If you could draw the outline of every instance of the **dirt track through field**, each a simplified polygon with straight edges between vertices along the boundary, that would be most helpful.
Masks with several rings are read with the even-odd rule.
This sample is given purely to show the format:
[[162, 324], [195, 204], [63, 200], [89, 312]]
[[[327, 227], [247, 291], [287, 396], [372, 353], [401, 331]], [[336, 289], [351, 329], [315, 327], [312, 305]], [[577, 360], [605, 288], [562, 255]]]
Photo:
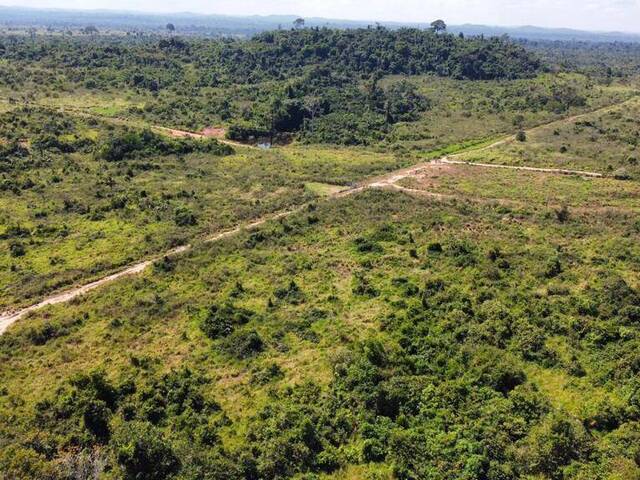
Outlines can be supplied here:
[[[451, 155], [435, 160], [423, 163], [389, 173], [385, 175], [365, 181], [358, 186], [330, 195], [328, 199], [340, 198], [360, 192], [370, 188], [390, 188], [436, 199], [444, 200], [457, 198], [456, 196], [440, 194], [432, 192], [411, 189], [397, 185], [400, 180], [416, 175], [428, 168], [443, 164], [468, 165], [473, 167], [506, 169], [555, 174], [584, 176], [598, 178], [603, 177], [601, 173], [572, 170], [515, 166], [466, 162], [451, 159], [457, 155]], [[122, 270], [86, 284], [74, 287], [52, 295], [37, 303], [25, 308], [10, 310], [0, 314], [0, 335], [4, 334], [11, 325], [30, 313], [48, 306], [67, 302], [109, 283], [125, 277], [135, 275], [144, 271], [156, 261], [164, 257], [178, 255], [192, 249], [192, 245], [185, 245], [146, 260], [141, 261]], [[302, 210], [305, 204], [293, 209], [265, 216], [252, 222], [214, 235], [204, 239], [204, 243], [215, 242], [235, 235], [243, 231], [255, 229], [268, 222], [289, 216]], [[204, 138], [203, 134], [172, 129], [164, 127], [153, 127], [153, 128], [178, 137]], [[609, 106], [598, 110], [564, 119], [554, 121], [545, 125], [534, 127], [531, 131], [562, 122], [572, 122], [589, 114], [614, 108], [615, 106]], [[485, 150], [502, 145], [512, 140], [514, 136], [509, 136], [490, 145], [478, 148], [477, 151]], [[234, 142], [224, 141], [226, 143], [237, 146], [256, 148]], [[626, 101], [617, 105], [623, 105]]]
[[[124, 277], [135, 275], [141, 273], [154, 263], [162, 258], [175, 256], [193, 249], [192, 245], [188, 244], [176, 248], [150, 259], [142, 261], [125, 269], [97, 280], [50, 296], [40, 302], [25, 308], [5, 312], [0, 315], [0, 336], [14, 323], [26, 315], [47, 306], [64, 303], [89, 292], [99, 287]], [[244, 230], [252, 230], [267, 222], [288, 216], [303, 208], [302, 206], [295, 209], [266, 216], [251, 223], [227, 230], [204, 239], [204, 243], [215, 242], [234, 235]]]
[[450, 159], [445, 157], [445, 158], [439, 160], [440, 163], [454, 165], [466, 165], [486, 168], [507, 169], [531, 172], [546, 173], [587, 177], [600, 178], [604, 177], [604, 175], [600, 173], [587, 171], [574, 170], [538, 167], [514, 166], [498, 164], [492, 164], [473, 162], [468, 162]]
[[258, 147], [252, 145], [244, 144], [226, 139], [219, 136], [209, 135], [203, 133], [199, 133], [176, 129], [158, 126], [153, 126], [152, 129], [169, 135], [170, 136], [176, 138], [191, 138], [202, 139], [211, 138], [216, 140], [221, 143], [236, 147], [253, 149], [257, 149]]

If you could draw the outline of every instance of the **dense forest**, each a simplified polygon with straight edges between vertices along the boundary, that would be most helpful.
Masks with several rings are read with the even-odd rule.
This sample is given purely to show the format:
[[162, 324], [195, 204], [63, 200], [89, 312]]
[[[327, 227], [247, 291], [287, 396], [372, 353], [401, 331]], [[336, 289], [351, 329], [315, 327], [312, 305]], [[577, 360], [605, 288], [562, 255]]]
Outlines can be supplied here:
[[514, 43], [498, 38], [467, 38], [424, 30], [411, 29], [391, 30], [380, 28], [349, 30], [313, 29], [287, 30], [262, 33], [248, 41], [227, 39], [223, 40], [184, 40], [177, 38], [133, 41], [112, 37], [90, 43], [85, 39], [60, 38], [34, 42], [26, 38], [10, 37], [0, 43], [0, 58], [15, 61], [40, 62], [45, 65], [53, 63], [64, 69], [79, 69], [76, 73], [78, 80], [88, 66], [93, 70], [107, 68], [120, 75], [126, 74], [136, 68], [163, 68], [168, 70], [157, 85], [148, 84], [149, 88], [167, 88], [175, 78], [171, 78], [181, 64], [191, 63], [202, 73], [201, 80], [214, 84], [227, 82], [248, 83], [298, 76], [308, 66], [330, 66], [334, 74], [369, 75], [374, 73], [411, 75], [431, 73], [469, 79], [512, 79], [533, 76], [540, 67], [540, 62]]
[[[632, 61], [636, 52], [631, 45], [587, 45], [556, 42], [526, 42], [519, 44], [504, 38], [469, 37], [416, 29], [391, 30], [378, 27], [352, 30], [336, 30], [321, 28], [283, 30], [261, 33], [250, 40], [155, 37], [102, 36], [78, 38], [54, 36], [23, 37], [15, 35], [0, 38], [0, 83], [9, 90], [25, 92], [26, 99], [13, 98], [17, 103], [42, 94], [42, 89], [55, 90], [52, 95], [82, 89], [96, 93], [124, 91], [131, 96], [144, 96], [144, 106], [132, 105], [125, 114], [136, 117], [153, 117], [165, 123], [201, 129], [216, 123], [225, 124], [228, 138], [245, 142], [263, 141], [285, 143], [295, 139], [305, 142], [351, 145], [373, 145], [389, 139], [397, 124], [416, 122], [430, 113], [433, 102], [417, 89], [412, 81], [381, 85], [380, 80], [391, 75], [409, 79], [426, 75], [465, 81], [501, 81], [526, 80], [546, 71], [582, 72], [594, 80], [590, 83], [610, 84], [614, 78], [625, 78], [638, 72]], [[585, 82], [579, 85], [563, 82], [556, 85], [545, 82], [492, 101], [504, 103], [514, 96], [523, 96], [527, 108], [560, 112], [585, 104]]]
[[[268, 32], [258, 35], [249, 41], [166, 38], [141, 40], [110, 38], [89, 42], [85, 39], [54, 38], [34, 41], [13, 37], [0, 41], [0, 58], [10, 63], [0, 65], [6, 86], [15, 87], [24, 82], [23, 67], [11, 69], [8, 65], [39, 65], [45, 69], [33, 70], [33, 79], [41, 83], [66, 81], [95, 90], [121, 87], [140, 89], [155, 93], [167, 90], [186, 92], [244, 84], [257, 84], [262, 95], [260, 108], [242, 112], [243, 122], [234, 122], [228, 136], [235, 140], [263, 137], [273, 142], [275, 135], [302, 131], [305, 141], [357, 144], [380, 140], [393, 123], [412, 120], [429, 105], [408, 83], [384, 92], [376, 86], [377, 80], [386, 75], [416, 75], [431, 74], [459, 79], [484, 80], [529, 78], [541, 70], [540, 61], [512, 42], [497, 38], [468, 38], [414, 29], [389, 30], [382, 28], [350, 30], [332, 30], [324, 28]], [[216, 103], [216, 111], [230, 110], [229, 100]], [[264, 84], [292, 80], [286, 87]], [[315, 125], [314, 121], [328, 114], [334, 114]], [[308, 121], [312, 128], [306, 129]]]
[[623, 42], [603, 43], [583, 41], [568, 41], [520, 40], [519, 44], [538, 55], [546, 64], [554, 65], [559, 69], [570, 71], [581, 71], [598, 77], [613, 78], [640, 74], [640, 43], [634, 42]]

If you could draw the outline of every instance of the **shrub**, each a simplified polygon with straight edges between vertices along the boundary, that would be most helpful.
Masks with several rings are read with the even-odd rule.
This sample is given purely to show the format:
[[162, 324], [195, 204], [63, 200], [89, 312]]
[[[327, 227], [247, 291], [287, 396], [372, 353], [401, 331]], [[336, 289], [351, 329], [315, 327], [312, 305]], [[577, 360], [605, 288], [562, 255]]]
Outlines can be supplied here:
[[125, 480], [163, 480], [174, 477], [180, 470], [181, 465], [171, 446], [164, 438], [161, 432], [147, 422], [139, 422], [127, 422], [122, 425], [115, 436], [114, 447], [117, 462], [120, 466]]
[[68, 332], [68, 328], [56, 322], [47, 322], [38, 326], [32, 327], [26, 333], [29, 340], [32, 344], [38, 346], [45, 345], [48, 341], [66, 335]]
[[11, 256], [15, 258], [24, 256], [26, 254], [26, 250], [23, 244], [15, 241], [10, 243], [9, 247]]
[[0, 144], [0, 162], [9, 160], [12, 158], [21, 158], [29, 156], [29, 150], [17, 142], [12, 142], [7, 144]]
[[71, 143], [61, 140], [57, 137], [51, 134], [37, 135], [32, 141], [32, 147], [39, 151], [53, 151], [65, 153], [71, 153], [76, 151], [76, 147]]
[[423, 289], [421, 301], [424, 308], [428, 308], [432, 303], [432, 299], [438, 294], [444, 291], [445, 287], [445, 284], [443, 280], [438, 278], [428, 279], [425, 283], [424, 289]]
[[465, 241], [455, 241], [450, 246], [447, 253], [453, 258], [456, 265], [460, 267], [468, 267], [477, 264], [477, 258], [475, 248], [473, 245]]
[[376, 242], [372, 240], [363, 237], [359, 237], [355, 239], [356, 250], [360, 253], [381, 253], [383, 250], [381, 246]]
[[554, 278], [561, 274], [563, 270], [559, 258], [556, 257], [549, 261], [545, 269], [544, 276], [549, 279]]
[[273, 381], [278, 380], [284, 378], [284, 373], [278, 364], [274, 363], [271, 363], [264, 368], [263, 368], [254, 372], [251, 379], [252, 383], [260, 385], [265, 385]]
[[[144, 418], [155, 425], [162, 424], [166, 421], [173, 422], [178, 416], [187, 415], [184, 419], [186, 424], [189, 416], [196, 414], [208, 414], [219, 411], [220, 408], [218, 404], [205, 398], [202, 392], [202, 387], [208, 380], [202, 376], [195, 374], [188, 368], [174, 370], [153, 381], [147, 386], [141, 389], [139, 393], [140, 403], [137, 409], [138, 418]], [[192, 427], [184, 424], [186, 428]]]
[[210, 339], [215, 339], [228, 336], [233, 332], [236, 326], [245, 324], [253, 318], [254, 313], [248, 310], [236, 307], [230, 304], [226, 304], [221, 306], [215, 305], [211, 306], [206, 317], [201, 323], [200, 328]]
[[556, 219], [561, 223], [565, 223], [569, 220], [570, 216], [569, 208], [565, 205], [560, 208], [555, 210]]
[[438, 242], [431, 242], [427, 247], [427, 251], [430, 253], [439, 253], [443, 252], [443, 248], [441, 244]]
[[133, 158], [139, 158], [157, 155], [186, 154], [196, 152], [205, 152], [221, 156], [233, 153], [233, 149], [229, 146], [212, 139], [203, 140], [191, 138], [184, 138], [174, 139], [165, 137], [148, 130], [139, 131], [133, 130], [116, 130], [100, 142], [97, 147], [95, 153], [96, 158], [108, 161], [120, 161]]
[[615, 179], [620, 180], [629, 180], [633, 177], [631, 175], [626, 168], [622, 167], [614, 171], [613, 176]]
[[380, 294], [378, 291], [362, 273], [358, 272], [354, 275], [353, 282], [352, 291], [355, 295], [367, 297], [371, 298], [376, 297]]
[[428, 100], [418, 92], [415, 86], [406, 80], [394, 84], [385, 91], [385, 95], [387, 99], [386, 104], [387, 115], [390, 116], [393, 122], [403, 122], [414, 121], [419, 118], [419, 113], [423, 112], [428, 109], [430, 105]]
[[533, 432], [529, 439], [530, 446], [526, 453], [529, 472], [536, 474], [541, 474], [548, 478], [557, 479], [565, 478], [561, 470], [572, 461], [581, 459], [587, 454], [589, 447], [589, 441], [586, 433], [582, 425], [567, 418], [563, 418], [559, 415], [554, 415], [540, 428]]
[[288, 303], [295, 304], [299, 304], [303, 302], [304, 298], [304, 294], [300, 288], [294, 280], [291, 280], [288, 286], [279, 288], [275, 290], [274, 295], [277, 299]]
[[245, 359], [256, 355], [264, 350], [264, 343], [259, 334], [256, 331], [252, 330], [247, 332], [235, 332], [228, 336], [222, 345], [222, 349], [228, 354], [233, 356], [238, 359]]
[[226, 136], [229, 139], [237, 141], [244, 141], [255, 140], [261, 138], [268, 137], [270, 134], [269, 130], [260, 126], [259, 125], [245, 122], [237, 122], [229, 126]]
[[100, 440], [104, 441], [108, 439], [110, 434], [109, 421], [111, 413], [104, 401], [95, 399], [92, 399], [86, 403], [83, 413], [83, 420], [85, 428]]
[[189, 208], [185, 207], [178, 207], [175, 212], [174, 219], [176, 225], [183, 227], [193, 226], [197, 224], [197, 220], [193, 212]]

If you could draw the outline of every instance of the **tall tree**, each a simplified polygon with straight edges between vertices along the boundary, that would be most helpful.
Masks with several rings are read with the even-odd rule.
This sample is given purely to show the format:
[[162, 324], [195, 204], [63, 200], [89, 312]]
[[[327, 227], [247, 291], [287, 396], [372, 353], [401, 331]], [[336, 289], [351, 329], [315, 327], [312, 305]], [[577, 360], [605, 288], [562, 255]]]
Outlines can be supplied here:
[[85, 34], [87, 34], [93, 36], [99, 33], [98, 29], [93, 25], [88, 25], [81, 31]]
[[442, 32], [446, 31], [447, 27], [446, 23], [443, 20], [439, 19], [434, 21], [431, 24], [431, 29], [436, 33]]
[[[314, 126], [314, 120], [322, 114], [323, 107], [322, 98], [315, 95], [311, 95], [304, 98], [303, 103], [303, 107], [308, 115], [311, 123], [311, 129], [313, 132]], [[306, 130], [307, 118], [305, 115], [304, 124]]]
[[284, 113], [284, 103], [282, 97], [278, 94], [274, 94], [271, 98], [269, 102], [269, 117], [270, 143], [273, 144], [275, 134], [277, 129], [276, 127], [278, 122]]
[[303, 18], [299, 18], [294, 21], [294, 28], [299, 29], [301, 29], [305, 27], [305, 21]]
[[166, 29], [170, 34], [174, 32], [175, 30], [175, 25], [172, 23], [167, 23], [166, 28]]

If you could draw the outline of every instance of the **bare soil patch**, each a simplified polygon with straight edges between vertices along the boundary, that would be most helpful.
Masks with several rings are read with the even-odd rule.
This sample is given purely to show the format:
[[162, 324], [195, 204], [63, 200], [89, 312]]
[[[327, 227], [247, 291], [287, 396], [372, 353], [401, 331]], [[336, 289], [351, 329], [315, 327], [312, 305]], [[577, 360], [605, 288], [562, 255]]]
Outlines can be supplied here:
[[225, 138], [226, 133], [226, 129], [222, 127], [215, 127], [211, 126], [213, 127], [208, 127], [202, 130], [201, 134], [206, 137], [216, 138], [220, 139]]

